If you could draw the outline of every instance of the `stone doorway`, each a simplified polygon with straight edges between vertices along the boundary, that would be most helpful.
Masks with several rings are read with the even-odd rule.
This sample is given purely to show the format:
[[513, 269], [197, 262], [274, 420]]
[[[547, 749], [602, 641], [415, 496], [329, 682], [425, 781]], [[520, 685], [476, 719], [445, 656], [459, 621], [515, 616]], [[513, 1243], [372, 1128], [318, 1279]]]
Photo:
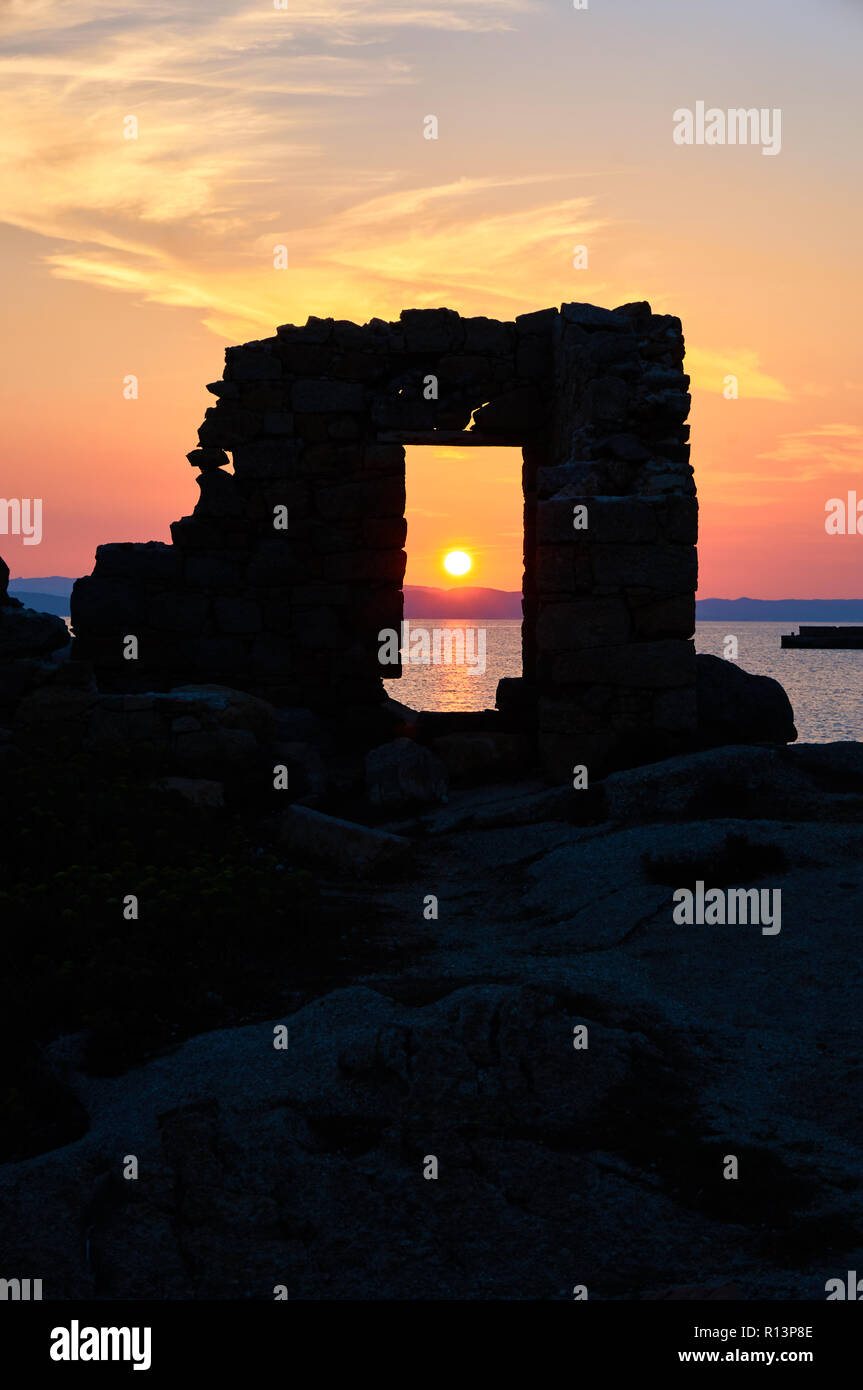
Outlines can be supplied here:
[[[448, 309], [405, 310], [396, 323], [373, 319], [366, 325], [312, 318], [303, 326], [285, 325], [271, 338], [227, 349], [224, 378], [208, 388], [218, 401], [207, 413], [189, 460], [199, 471], [200, 499], [192, 514], [172, 524], [172, 544], [102, 545], [93, 574], [77, 583], [71, 603], [76, 655], [92, 660], [104, 688], [134, 690], [209, 680], [258, 692], [277, 703], [305, 705], [345, 717], [378, 706], [384, 695], [377, 650], [378, 630], [401, 623], [405, 555], [405, 444], [510, 445], [523, 449], [524, 535], [523, 678], [511, 697], [526, 727], [535, 727], [544, 763], [554, 777], [567, 778], [576, 762], [595, 770], [670, 753], [695, 727], [694, 609], [697, 515], [686, 422], [689, 407], [681, 321], [637, 303], [610, 310], [575, 303], [523, 315], [510, 322], [464, 317]], [[137, 660], [125, 657], [129, 634], [136, 636]]]

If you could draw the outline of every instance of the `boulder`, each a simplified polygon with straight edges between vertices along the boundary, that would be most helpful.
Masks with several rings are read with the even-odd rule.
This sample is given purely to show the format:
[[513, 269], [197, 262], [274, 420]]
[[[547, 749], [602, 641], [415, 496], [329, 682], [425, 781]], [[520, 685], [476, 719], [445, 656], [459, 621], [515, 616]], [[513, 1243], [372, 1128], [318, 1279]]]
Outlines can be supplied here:
[[326, 815], [304, 806], [294, 805], [283, 813], [279, 821], [278, 832], [281, 843], [303, 863], [307, 860], [322, 862], [332, 871], [356, 875], [369, 873], [405, 858], [411, 847], [409, 841], [398, 836]]
[[276, 710], [270, 703], [245, 691], [214, 683], [178, 686], [173, 688], [163, 698], [174, 715], [188, 714], [198, 717], [205, 726], [214, 724], [226, 729], [242, 729], [252, 733], [259, 742], [268, 742], [273, 736], [276, 723]]
[[652, 821], [691, 818], [701, 820], [719, 816], [807, 819], [826, 818], [825, 798], [812, 781], [800, 771], [786, 763], [777, 750], [743, 745], [729, 745], [675, 757], [608, 775], [600, 785], [603, 815], [611, 821], [645, 824]]
[[297, 786], [296, 776], [298, 775], [301, 789], [301, 799], [307, 804], [314, 799], [320, 798], [325, 792], [327, 787], [327, 770], [320, 746], [314, 742], [294, 741], [279, 741], [273, 744], [273, 752], [274, 762], [283, 764], [288, 768], [289, 784], [293, 792]]
[[699, 654], [696, 658], [698, 722], [698, 738], [701, 746], [761, 742], [792, 743], [797, 737], [792, 706], [785, 691], [778, 681], [766, 676], [749, 673], [730, 661], [708, 654]]
[[833, 743], [815, 744], [799, 744], [787, 749], [784, 755], [790, 765], [815, 780], [818, 786], [829, 792], [863, 793], [863, 743], [852, 741], [838, 741]]
[[447, 800], [447, 774], [443, 763], [426, 747], [409, 738], [399, 738], [371, 750], [365, 758], [365, 777], [366, 793], [373, 806], [395, 807], [434, 801], [442, 802]]
[[499, 731], [478, 732], [472, 733], [451, 733], [436, 738], [433, 743], [434, 752], [438, 755], [450, 779], [456, 781], [504, 774], [517, 768], [525, 753], [525, 740], [514, 733]]
[[70, 643], [70, 634], [64, 621], [57, 616], [21, 607], [13, 600], [7, 599], [0, 607], [0, 661], [6, 662], [21, 658], [43, 658]]

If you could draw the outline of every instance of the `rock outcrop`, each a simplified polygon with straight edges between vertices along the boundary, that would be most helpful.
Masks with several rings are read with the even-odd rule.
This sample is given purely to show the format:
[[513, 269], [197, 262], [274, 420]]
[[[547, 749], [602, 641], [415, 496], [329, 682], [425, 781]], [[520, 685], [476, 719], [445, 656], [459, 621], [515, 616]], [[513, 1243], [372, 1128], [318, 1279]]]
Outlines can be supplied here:
[[708, 654], [699, 654], [696, 658], [698, 740], [701, 746], [761, 742], [792, 743], [797, 737], [792, 706], [786, 692], [779, 682], [770, 677], [749, 673], [730, 661]]
[[69, 646], [70, 638], [68, 628], [61, 618], [27, 608], [8, 593], [9, 568], [0, 557], [0, 724], [8, 721], [19, 701], [45, 681], [53, 678], [56, 668], [47, 659]]
[[365, 760], [365, 781], [367, 797], [373, 806], [394, 809], [407, 806], [447, 800], [447, 777], [445, 767], [429, 749], [409, 738], [398, 738], [369, 751]]

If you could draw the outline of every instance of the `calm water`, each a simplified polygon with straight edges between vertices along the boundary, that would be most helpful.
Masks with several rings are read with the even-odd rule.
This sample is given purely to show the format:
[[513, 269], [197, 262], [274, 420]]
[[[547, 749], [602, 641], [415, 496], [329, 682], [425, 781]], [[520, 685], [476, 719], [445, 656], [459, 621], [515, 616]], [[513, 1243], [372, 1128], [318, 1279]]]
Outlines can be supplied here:
[[[725, 636], [732, 633], [738, 640], [738, 665], [749, 671], [774, 677], [784, 685], [793, 706], [800, 742], [824, 742], [863, 738], [863, 651], [782, 651], [780, 634], [797, 630], [797, 624], [786, 622], [699, 622], [696, 634], [696, 650], [722, 656]], [[521, 621], [497, 619], [475, 623], [486, 631], [486, 668], [484, 674], [459, 665], [405, 665], [403, 677], [386, 683], [389, 695], [414, 709], [443, 710], [494, 708], [496, 685], [500, 677], [521, 675]], [[413, 619], [412, 628], [464, 628], [464, 619]]]

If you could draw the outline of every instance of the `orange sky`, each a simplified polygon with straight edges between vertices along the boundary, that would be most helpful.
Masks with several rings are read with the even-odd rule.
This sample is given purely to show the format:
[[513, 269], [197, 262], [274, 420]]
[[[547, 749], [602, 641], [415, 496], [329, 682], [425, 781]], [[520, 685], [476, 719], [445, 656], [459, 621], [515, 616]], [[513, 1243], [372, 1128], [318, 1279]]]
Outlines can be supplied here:
[[[638, 298], [683, 318], [693, 385], [693, 459], [701, 504], [701, 595], [824, 596], [863, 595], [863, 537], [825, 535], [825, 501], [863, 487], [863, 364], [861, 360], [859, 82], [863, 15], [853, 0], [746, 0], [701, 8], [679, 0], [591, 0], [586, 12], [558, 0], [427, 0], [421, 5], [365, 0], [290, 0], [286, 12], [268, 0], [133, 4], [120, 0], [13, 0], [2, 8], [0, 62], [5, 222], [0, 231], [5, 321], [3, 376], [4, 497], [42, 497], [45, 530], [39, 547], [0, 534], [0, 550], [17, 576], [87, 573], [100, 540], [167, 539], [169, 521], [191, 510], [198, 492], [185, 457], [210, 399], [203, 385], [221, 375], [223, 348], [315, 314], [345, 318], [396, 317], [401, 307], [441, 305], [500, 318], [573, 299], [611, 305]], [[453, 544], [476, 550], [469, 582], [520, 587], [519, 459], [511, 450], [459, 461], [423, 449], [409, 459], [409, 583], [448, 583], [439, 558]], [[767, 159], [757, 147], [675, 146], [672, 112], [696, 104], [782, 108], [782, 152]], [[725, 374], [739, 376], [739, 400], [722, 399]], [[272, 247], [288, 245], [289, 269], [273, 269]], [[139, 377], [139, 399], [123, 400], [123, 377]], [[588, 246], [588, 269], [573, 269], [573, 246]], [[426, 115], [438, 116], [439, 139], [422, 138]], [[127, 116], [137, 117], [138, 139], [122, 138]]]

